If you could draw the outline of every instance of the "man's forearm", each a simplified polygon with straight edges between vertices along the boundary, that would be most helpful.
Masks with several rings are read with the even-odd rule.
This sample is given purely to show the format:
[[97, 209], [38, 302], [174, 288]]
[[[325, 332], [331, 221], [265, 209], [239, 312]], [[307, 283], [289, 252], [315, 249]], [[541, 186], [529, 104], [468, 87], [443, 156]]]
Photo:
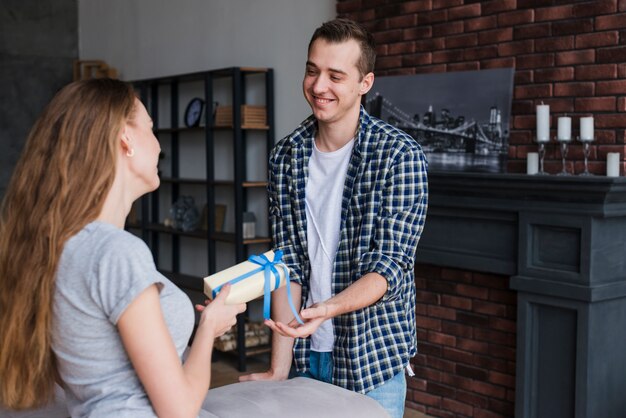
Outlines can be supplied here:
[[382, 298], [387, 290], [387, 280], [381, 275], [377, 273], [367, 273], [358, 280], [336, 295], [325, 302], [328, 307], [328, 312], [327, 316], [330, 318], [360, 309], [373, 304]]
[[[272, 344], [271, 367], [275, 374], [283, 378], [287, 378], [292, 363], [294, 338], [283, 336], [275, 332], [272, 336]], [[282, 287], [272, 292], [272, 317], [274, 321], [288, 323], [294, 319], [294, 317], [287, 300], [287, 296], [286, 287]], [[291, 286], [292, 300], [295, 307], [296, 311], [300, 311], [301, 301], [301, 286], [292, 282]]]

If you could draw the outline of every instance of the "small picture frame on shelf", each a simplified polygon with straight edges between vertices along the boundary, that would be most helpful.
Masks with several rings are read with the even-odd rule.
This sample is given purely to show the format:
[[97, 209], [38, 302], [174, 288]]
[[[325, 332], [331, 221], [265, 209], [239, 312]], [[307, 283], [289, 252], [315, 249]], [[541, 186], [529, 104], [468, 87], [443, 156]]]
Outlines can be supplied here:
[[[224, 223], [226, 210], [226, 205], [222, 204], [215, 204], [215, 232], [223, 232]], [[208, 206], [205, 204], [202, 212], [200, 225], [202, 230], [208, 230]]]

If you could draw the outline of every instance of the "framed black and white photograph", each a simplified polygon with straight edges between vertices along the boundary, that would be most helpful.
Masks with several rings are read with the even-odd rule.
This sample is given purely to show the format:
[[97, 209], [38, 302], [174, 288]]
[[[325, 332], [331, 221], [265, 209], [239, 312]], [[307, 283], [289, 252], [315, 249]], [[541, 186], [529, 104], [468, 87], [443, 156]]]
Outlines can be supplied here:
[[370, 115], [377, 117], [401, 129], [416, 139], [422, 147], [429, 163], [429, 170], [450, 171], [505, 172], [508, 152], [509, 125], [513, 87], [514, 70], [509, 68], [473, 71], [377, 77], [372, 88], [365, 98], [365, 106]]

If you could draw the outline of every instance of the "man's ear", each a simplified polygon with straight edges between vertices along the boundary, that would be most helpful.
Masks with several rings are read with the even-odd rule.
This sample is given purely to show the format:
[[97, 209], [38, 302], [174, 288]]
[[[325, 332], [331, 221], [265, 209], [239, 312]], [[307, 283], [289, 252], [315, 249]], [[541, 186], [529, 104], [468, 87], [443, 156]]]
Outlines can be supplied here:
[[369, 92], [369, 91], [372, 87], [374, 83], [374, 73], [370, 72], [363, 77], [360, 83], [360, 88], [359, 93], [360, 95], [364, 95]]

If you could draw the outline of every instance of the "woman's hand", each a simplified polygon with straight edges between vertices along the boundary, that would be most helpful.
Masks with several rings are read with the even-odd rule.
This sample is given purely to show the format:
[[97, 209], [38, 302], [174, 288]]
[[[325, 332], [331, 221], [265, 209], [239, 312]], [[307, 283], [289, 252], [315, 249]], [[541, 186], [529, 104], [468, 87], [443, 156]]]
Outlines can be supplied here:
[[199, 325], [199, 327], [208, 327], [212, 332], [215, 339], [227, 332], [232, 326], [236, 324], [236, 315], [245, 311], [247, 307], [245, 303], [229, 305], [225, 303], [227, 297], [230, 292], [230, 285], [226, 284], [220, 291], [213, 301], [206, 300], [205, 303], [206, 306], [196, 305], [196, 309], [202, 313]]

